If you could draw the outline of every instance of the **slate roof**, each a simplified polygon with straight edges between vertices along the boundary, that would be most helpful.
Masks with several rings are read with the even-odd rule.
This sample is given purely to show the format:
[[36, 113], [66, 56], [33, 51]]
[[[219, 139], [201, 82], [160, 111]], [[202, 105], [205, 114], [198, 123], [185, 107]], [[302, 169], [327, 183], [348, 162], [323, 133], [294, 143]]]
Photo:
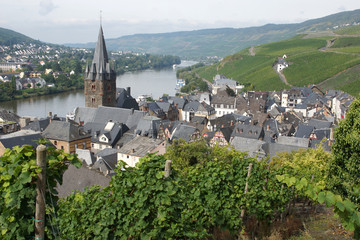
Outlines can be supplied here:
[[314, 132], [315, 135], [318, 140], [321, 140], [325, 138], [326, 139], [330, 139], [330, 137], [331, 129], [329, 128], [325, 128], [321, 129], [315, 129]]
[[299, 124], [299, 125], [294, 136], [294, 137], [301, 138], [309, 138], [310, 134], [313, 132], [314, 128], [313, 126], [309, 126], [304, 124]]
[[144, 116], [144, 117], [140, 119], [135, 130], [135, 134], [143, 136], [151, 137], [156, 138], [158, 133], [158, 127], [161, 120], [161, 119], [156, 117], [150, 116]]
[[90, 166], [94, 164], [96, 159], [95, 160], [95, 156], [89, 151], [91, 150], [86, 149], [82, 149], [76, 148], [76, 154], [77, 154], [79, 159], [85, 161], [88, 166]]
[[258, 139], [263, 137], [264, 135], [264, 131], [262, 127], [258, 126], [241, 124], [237, 124], [234, 129], [233, 133], [232, 133], [231, 137], [237, 137], [235, 136], [249, 138], [254, 139]]
[[231, 146], [233, 146], [236, 150], [244, 152], [247, 152], [250, 157], [256, 157], [257, 155], [260, 157], [265, 157], [266, 154], [262, 147], [264, 145], [266, 145], [266, 142], [259, 140], [247, 138], [239, 137], [235, 137], [231, 142]]
[[307, 138], [292, 137], [284, 136], [279, 136], [277, 140], [277, 143], [283, 145], [295, 146], [304, 148], [308, 148], [310, 140]]
[[[114, 147], [117, 142], [122, 136], [123, 134], [129, 130], [128, 127], [120, 123], [120, 124], [115, 122], [99, 123], [89, 122], [84, 125], [84, 130], [87, 132], [91, 132], [91, 140], [92, 142], [96, 142], [105, 143], [100, 140], [100, 137], [104, 134], [108, 139], [109, 140], [107, 144], [113, 147]], [[111, 130], [106, 128], [107, 125], [113, 123]]]
[[42, 134], [43, 137], [48, 139], [59, 140], [69, 142], [90, 137], [90, 134], [87, 133], [77, 126], [68, 122], [60, 121], [52, 121]]
[[50, 123], [50, 119], [49, 118], [45, 118], [45, 119], [36, 120], [32, 122], [31, 122], [26, 126], [23, 128], [21, 129], [29, 129], [37, 132], [41, 132], [45, 130]]
[[111, 120], [114, 122], [124, 123], [129, 129], [135, 127], [141, 118], [146, 115], [146, 112], [136, 110], [121, 108], [99, 106], [98, 108], [78, 107], [75, 112], [75, 121], [79, 123], [79, 119], [85, 123], [90, 122], [101, 123], [105, 123]]
[[216, 95], [213, 95], [211, 102], [211, 104], [224, 104], [224, 106], [229, 105], [235, 105], [235, 101], [236, 97], [229, 96], [226, 90], [219, 90]]
[[[7, 148], [11, 149], [15, 146], [30, 145], [35, 148], [39, 145], [35, 142], [38, 140], [43, 138], [44, 137], [37, 133], [36, 134], [26, 135], [8, 138], [4, 138], [0, 139], [0, 141], [5, 148]], [[51, 143], [46, 145], [50, 146], [54, 146]]]
[[234, 125], [236, 124], [237, 120], [234, 114], [228, 114], [224, 115], [215, 119], [212, 119], [211, 118], [210, 123], [214, 128], [214, 130], [216, 130], [223, 127]]
[[14, 122], [18, 123], [20, 118], [19, 116], [4, 109], [0, 109], [0, 118], [4, 120], [2, 121], [9, 122]]
[[67, 196], [74, 191], [83, 191], [85, 187], [89, 187], [95, 185], [99, 185], [104, 187], [108, 186], [111, 179], [111, 176], [105, 176], [98, 171], [87, 168], [86, 163], [79, 169], [72, 165], [69, 165], [68, 169], [64, 172], [63, 177], [63, 185], [57, 185], [58, 197], [62, 198]]
[[185, 105], [187, 102], [188, 101], [184, 98], [180, 97], [168, 97], [168, 101], [172, 101], [175, 107], [176, 105], [178, 108], [179, 109], [183, 109]]
[[[136, 110], [139, 110], [139, 106], [135, 99], [130, 95], [126, 89], [122, 88], [117, 88], [116, 91], [116, 107], [121, 108], [125, 108], [130, 109], [132, 108]], [[129, 88], [128, 90], [130, 91]]]
[[278, 154], [276, 153], [283, 152], [289, 152], [300, 149], [306, 149], [306, 148], [295, 146], [279, 144], [280, 143], [269, 143], [264, 147], [266, 147], [265, 152], [266, 150], [267, 156], [269, 156], [271, 158]]
[[319, 120], [311, 118], [308, 123], [307, 125], [309, 126], [313, 126], [315, 129], [330, 128], [332, 126], [332, 122]]
[[157, 139], [139, 136], [137, 136], [132, 140], [119, 149], [118, 152], [123, 154], [132, 155], [130, 156], [144, 157], [144, 156], [152, 151], [162, 143], [165, 141], [163, 140]]
[[168, 102], [157, 101], [156, 103], [160, 109], [161, 108], [165, 113], [169, 113], [168, 112], [170, 108], [171, 104]]
[[170, 139], [171, 141], [175, 139], [183, 139], [187, 142], [189, 142], [192, 138], [193, 134], [196, 133], [197, 129], [195, 127], [183, 124], [179, 124], [174, 130]]
[[207, 118], [205, 117], [198, 116], [194, 116], [191, 120], [190, 122], [192, 123], [205, 124], [207, 123]]

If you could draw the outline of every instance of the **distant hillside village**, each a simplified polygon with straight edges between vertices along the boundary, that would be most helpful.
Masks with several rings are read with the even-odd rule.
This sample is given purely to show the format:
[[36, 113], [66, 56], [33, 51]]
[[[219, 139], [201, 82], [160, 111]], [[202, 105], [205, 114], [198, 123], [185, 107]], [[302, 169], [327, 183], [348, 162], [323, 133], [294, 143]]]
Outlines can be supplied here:
[[324, 92], [315, 85], [304, 87], [293, 87], [288, 90], [267, 92], [255, 91], [241, 92], [243, 86], [239, 86], [237, 82], [222, 75], [216, 75], [210, 91], [187, 96], [164, 96], [154, 101], [141, 100], [137, 101], [132, 97], [130, 88], [116, 88], [116, 74], [110, 66], [101, 27], [92, 63], [86, 69], [84, 76], [85, 107], [78, 107], [73, 113], [63, 118], [51, 113], [44, 120], [17, 116], [5, 110], [0, 111], [0, 155], [4, 154], [5, 149], [24, 144], [37, 145], [34, 140], [45, 138], [55, 147], [69, 153], [77, 153], [84, 163], [81, 173], [71, 167], [64, 176], [64, 185], [60, 190], [60, 194], [67, 194], [70, 189], [83, 189], [87, 183], [107, 184], [109, 179], [114, 173], [114, 169], [119, 161], [123, 161], [133, 168], [147, 153], [164, 154], [168, 145], [179, 139], [189, 142], [204, 139], [211, 146], [219, 145], [245, 152], [252, 157], [262, 158], [267, 157], [271, 158], [281, 151], [290, 151], [299, 149], [314, 148], [321, 144], [328, 152], [334, 140], [334, 129], [340, 120], [344, 119], [351, 103], [354, 98], [349, 94], [335, 90]]

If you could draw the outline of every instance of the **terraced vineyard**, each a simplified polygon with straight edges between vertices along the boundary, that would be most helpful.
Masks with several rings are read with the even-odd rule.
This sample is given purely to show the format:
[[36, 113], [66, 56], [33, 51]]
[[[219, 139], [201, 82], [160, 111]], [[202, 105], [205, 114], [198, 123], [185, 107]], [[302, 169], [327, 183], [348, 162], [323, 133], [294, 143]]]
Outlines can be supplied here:
[[[225, 58], [219, 63], [194, 70], [202, 77], [211, 81], [216, 74], [222, 74], [237, 81], [241, 84], [250, 85], [254, 86], [255, 90], [277, 90], [288, 88], [280, 79], [278, 75], [272, 67], [277, 58], [286, 54], [289, 67], [282, 71], [290, 85], [297, 86], [305, 86], [311, 84], [318, 84], [325, 89], [338, 89], [346, 91], [353, 95], [357, 95], [360, 91], [360, 76], [359, 71], [360, 67], [360, 37], [345, 35], [347, 36], [324, 36], [317, 38], [308, 38], [300, 35], [291, 39], [257, 46], [252, 48], [252, 55], [247, 48], [238, 53]], [[356, 31], [351, 28], [351, 32]]]

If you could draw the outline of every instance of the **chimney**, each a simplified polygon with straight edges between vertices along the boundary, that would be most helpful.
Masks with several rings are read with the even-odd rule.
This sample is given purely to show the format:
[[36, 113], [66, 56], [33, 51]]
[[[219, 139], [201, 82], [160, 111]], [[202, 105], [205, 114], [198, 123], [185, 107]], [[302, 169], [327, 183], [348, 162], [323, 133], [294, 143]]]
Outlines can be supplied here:
[[52, 118], [52, 112], [48, 112], [48, 117], [51, 118]]
[[128, 95], [130, 96], [131, 94], [131, 88], [129, 87], [128, 86], [126, 90]]
[[135, 149], [133, 149], [135, 148], [131, 149], [131, 153], [135, 153]]
[[330, 128], [330, 141], [333, 141], [334, 139], [334, 128]]

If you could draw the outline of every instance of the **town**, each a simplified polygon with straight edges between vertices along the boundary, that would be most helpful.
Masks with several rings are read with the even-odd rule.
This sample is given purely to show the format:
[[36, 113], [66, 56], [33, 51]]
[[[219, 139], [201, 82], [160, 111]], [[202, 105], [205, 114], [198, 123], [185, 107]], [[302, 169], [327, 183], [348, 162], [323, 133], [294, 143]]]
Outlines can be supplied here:
[[[0, 111], [1, 124], [0, 155], [3, 155], [7, 148], [26, 144], [37, 146], [36, 140], [44, 138], [50, 141], [50, 145], [67, 153], [77, 153], [80, 159], [84, 162], [82, 171], [89, 171], [97, 175], [80, 174], [84, 179], [77, 179], [78, 185], [68, 180], [64, 174], [64, 182], [59, 191], [60, 196], [64, 196], [76, 189], [80, 190], [90, 184], [108, 183], [118, 163], [123, 160], [128, 166], [135, 167], [141, 158], [150, 153], [164, 154], [168, 145], [180, 139], [190, 142], [202, 139], [212, 146], [231, 147], [258, 159], [265, 158], [270, 159], [280, 152], [300, 149], [315, 148], [320, 145], [329, 152], [334, 139], [334, 129], [340, 120], [345, 118], [348, 109], [354, 97], [344, 92], [335, 90], [324, 92], [315, 85], [303, 87], [295, 87], [281, 91], [242, 91], [243, 86], [223, 75], [215, 75], [212, 84], [209, 83], [209, 91], [190, 95], [164, 96], [156, 100], [136, 99], [132, 97], [130, 88], [116, 88], [116, 74], [110, 65], [101, 28], [92, 63], [86, 67], [84, 78], [85, 107], [78, 107], [73, 113], [66, 116], [58, 116], [50, 111], [47, 118], [39, 119], [19, 116], [5, 110]], [[77, 170], [71, 168], [69, 174], [78, 175]]]

